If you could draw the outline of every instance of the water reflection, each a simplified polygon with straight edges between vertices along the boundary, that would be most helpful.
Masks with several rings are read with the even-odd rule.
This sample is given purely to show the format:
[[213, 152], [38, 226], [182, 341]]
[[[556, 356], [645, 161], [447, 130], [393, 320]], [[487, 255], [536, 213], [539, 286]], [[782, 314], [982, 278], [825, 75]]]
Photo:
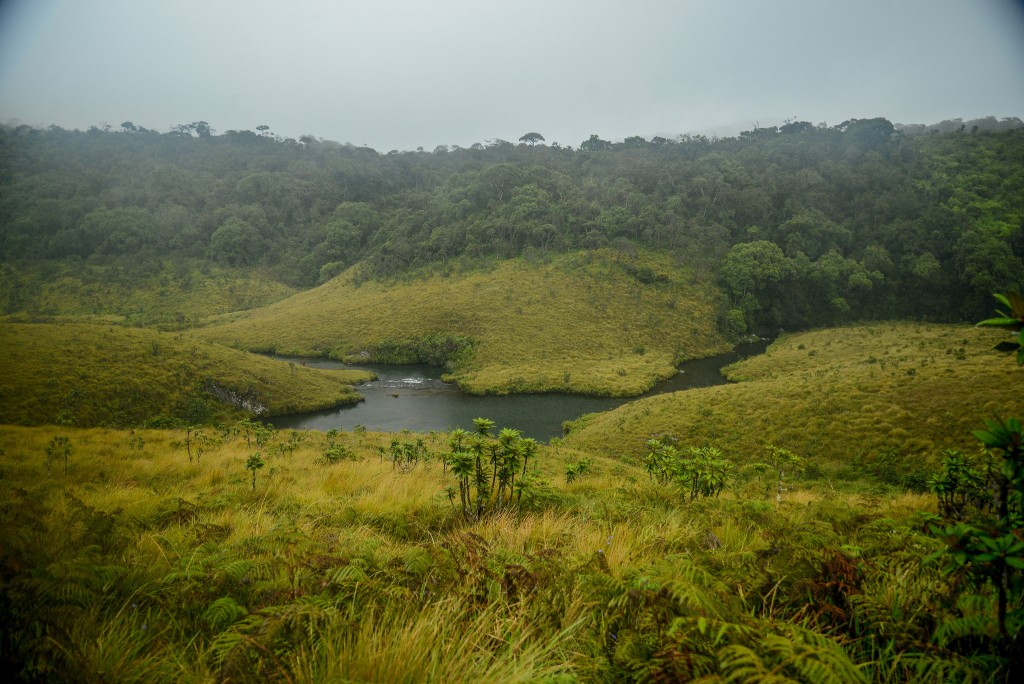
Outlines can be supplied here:
[[[522, 431], [524, 435], [543, 441], [562, 434], [562, 423], [586, 413], [609, 410], [637, 398], [609, 398], [556, 394], [534, 394], [502, 396], [475, 396], [464, 394], [456, 386], [440, 381], [440, 368], [420, 365], [364, 365], [352, 366], [329, 360], [278, 357], [316, 368], [357, 368], [377, 372], [378, 379], [357, 388], [366, 400], [356, 405], [312, 413], [276, 417], [268, 421], [279, 428], [327, 430], [333, 429], [350, 430], [359, 424], [372, 431], [395, 432], [405, 429], [415, 432], [446, 431], [458, 428], [473, 430], [473, 418], [486, 417], [494, 420], [498, 427], [511, 427]], [[768, 344], [766, 340], [740, 346], [732, 353], [684, 363], [677, 375], [659, 384], [645, 396], [724, 383], [719, 369], [735, 361], [764, 351]]]

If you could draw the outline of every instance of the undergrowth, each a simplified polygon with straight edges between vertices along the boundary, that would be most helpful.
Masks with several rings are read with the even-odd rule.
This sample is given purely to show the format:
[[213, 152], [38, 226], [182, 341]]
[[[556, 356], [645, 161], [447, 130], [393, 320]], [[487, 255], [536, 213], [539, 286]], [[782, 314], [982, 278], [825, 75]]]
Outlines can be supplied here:
[[[394, 452], [395, 436], [375, 433], [268, 433], [258, 441], [243, 430], [222, 429], [199, 460], [190, 461], [183, 431], [0, 427], [0, 525], [4, 669], [22, 681], [552, 681], [752, 681], [772, 677], [805, 682], [989, 681], [1005, 675], [1005, 663], [963, 638], [990, 622], [993, 599], [985, 590], [969, 595], [924, 560], [943, 546], [923, 529], [919, 511], [936, 511], [935, 497], [895, 491], [879, 496], [866, 487], [834, 488], [821, 479], [794, 480], [781, 502], [753, 476], [738, 475], [718, 497], [693, 498], [675, 484], [651, 479], [641, 467], [559, 446], [541, 446], [532, 463], [549, 483], [546, 496], [527, 508], [502, 508], [467, 520], [447, 499], [449, 434], [422, 435], [413, 445], [417, 462], [402, 468], [379, 455]], [[46, 447], [59, 434], [74, 448], [66, 470], [46, 467]], [[265, 461], [254, 486], [244, 465], [257, 449]], [[563, 472], [590, 457], [586, 476], [561, 485]]]

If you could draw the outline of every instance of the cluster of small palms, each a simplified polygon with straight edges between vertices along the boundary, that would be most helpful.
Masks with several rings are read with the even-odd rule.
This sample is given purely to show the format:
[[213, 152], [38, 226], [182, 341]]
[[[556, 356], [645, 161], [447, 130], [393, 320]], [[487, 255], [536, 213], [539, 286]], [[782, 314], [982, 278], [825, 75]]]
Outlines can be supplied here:
[[646, 441], [648, 452], [644, 457], [644, 467], [648, 474], [656, 481], [662, 484], [676, 484], [689, 501], [702, 497], [717, 497], [727, 484], [733, 467], [723, 457], [721, 450], [713, 446], [689, 447], [684, 450], [677, 449], [675, 445], [676, 441], [674, 437], [667, 435]]
[[[538, 444], [533, 438], [524, 438], [518, 430], [503, 427], [496, 438], [490, 433], [495, 425], [490, 419], [478, 418], [473, 420], [476, 428], [473, 434], [461, 429], [453, 431], [449, 443], [451, 451], [444, 458], [445, 469], [450, 471], [456, 480], [460, 511], [467, 520], [478, 520], [488, 514], [501, 510], [520, 507], [525, 493], [528, 499], [534, 479], [528, 470], [530, 459], [537, 454]], [[456, 488], [449, 486], [447, 493], [454, 507]]]

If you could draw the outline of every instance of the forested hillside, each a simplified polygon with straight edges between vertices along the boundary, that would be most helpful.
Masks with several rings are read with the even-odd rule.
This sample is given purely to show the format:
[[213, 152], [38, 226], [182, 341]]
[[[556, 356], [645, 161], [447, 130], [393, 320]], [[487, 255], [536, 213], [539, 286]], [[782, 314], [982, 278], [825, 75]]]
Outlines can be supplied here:
[[[0, 129], [0, 259], [19, 266], [5, 280], [5, 313], [38, 313], [33, 281], [16, 275], [47, 260], [74, 261], [83, 278], [101, 265], [121, 267], [127, 278], [151, 279], [174, 263], [193, 260], [246, 269], [261, 267], [282, 283], [308, 288], [358, 264], [355, 282], [391, 277], [417, 267], [521, 256], [538, 260], [553, 252], [610, 247], [626, 255], [641, 247], [670, 253], [689, 268], [713, 271], [728, 297], [719, 314], [723, 333], [789, 329], [868, 318], [921, 317], [938, 320], [975, 319], [989, 310], [990, 293], [1015, 287], [1023, 277], [1024, 132], [958, 132], [907, 137], [884, 118], [826, 126], [793, 121], [780, 128], [758, 128], [734, 138], [628, 138], [616, 144], [594, 135], [576, 148], [545, 144], [540, 134], [525, 135], [519, 144], [496, 140], [463, 148], [441, 146], [431, 152], [380, 152], [305, 136], [299, 141], [245, 131], [216, 134], [202, 121], [160, 135], [125, 122], [120, 130]], [[657, 274], [640, 268], [636, 277], [651, 279]]]

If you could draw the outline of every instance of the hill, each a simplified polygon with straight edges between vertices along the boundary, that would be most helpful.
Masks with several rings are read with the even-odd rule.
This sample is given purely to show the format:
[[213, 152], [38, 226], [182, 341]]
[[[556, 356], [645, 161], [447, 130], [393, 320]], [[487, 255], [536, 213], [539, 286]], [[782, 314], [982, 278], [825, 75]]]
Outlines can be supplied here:
[[568, 254], [541, 263], [515, 259], [491, 263], [483, 270], [420, 273], [392, 283], [354, 281], [352, 271], [323, 285], [260, 309], [225, 317], [222, 322], [194, 331], [198, 337], [249, 350], [370, 361], [447, 363], [451, 379], [470, 393], [544, 392], [555, 391], [620, 396], [640, 394], [657, 381], [673, 374], [678, 361], [722, 352], [728, 345], [716, 329], [719, 315], [716, 290], [703, 273], [678, 266], [665, 256], [645, 253], [634, 259], [605, 251]]
[[4, 423], [19, 424], [60, 423], [78, 425], [135, 425], [161, 417], [201, 422], [219, 418], [311, 411], [359, 401], [359, 397], [350, 384], [369, 379], [372, 375], [364, 372], [315, 370], [268, 359], [177, 335], [149, 330], [90, 324], [28, 324], [0, 323], [0, 356], [3, 360], [3, 371], [0, 375], [0, 412]]
[[259, 270], [227, 267], [196, 261], [177, 262], [159, 261], [103, 265], [66, 260], [47, 262], [0, 263], [0, 311], [6, 320], [37, 320], [44, 318], [84, 322], [101, 320], [110, 323], [175, 328], [191, 325], [208, 316], [266, 305], [294, 294], [297, 289], [277, 282]]
[[1024, 410], [1019, 388], [1022, 371], [992, 347], [1005, 338], [1004, 333], [964, 326], [905, 323], [881, 323], [785, 335], [773, 343], [765, 354], [739, 362], [725, 370], [732, 384], [643, 398], [606, 413], [588, 415], [569, 425], [566, 446], [634, 458], [644, 453], [644, 440], [669, 433], [686, 445], [716, 444], [739, 464], [759, 461], [768, 442], [790, 449], [833, 476], [856, 478], [864, 474], [852, 466], [861, 463], [892, 483], [923, 486], [923, 475], [944, 448], [975, 449], [976, 442], [970, 433], [995, 416], [1020, 415]]
[[21, 264], [73, 262], [160, 270], [165, 261], [260, 269], [292, 287], [312, 287], [358, 264], [363, 277], [386, 279], [425, 267], [441, 267], [457, 257], [534, 257], [600, 248], [656, 250], [687, 264], [713, 271], [729, 300], [730, 324], [739, 331], [795, 330], [861, 320], [926, 316], [939, 321], [975, 320], [988, 313], [991, 293], [1015, 288], [1024, 276], [1021, 200], [1024, 184], [1024, 130], [989, 133], [978, 130], [908, 137], [882, 118], [848, 120], [833, 126], [794, 121], [778, 128], [755, 128], [734, 138], [632, 136], [616, 144], [594, 135], [576, 148], [495, 141], [466, 148], [380, 154], [373, 149], [323, 144], [314, 137], [279, 141], [244, 130], [212, 135], [207, 127], [177, 126], [167, 135], [128, 126], [121, 131], [0, 128], [0, 261]]

